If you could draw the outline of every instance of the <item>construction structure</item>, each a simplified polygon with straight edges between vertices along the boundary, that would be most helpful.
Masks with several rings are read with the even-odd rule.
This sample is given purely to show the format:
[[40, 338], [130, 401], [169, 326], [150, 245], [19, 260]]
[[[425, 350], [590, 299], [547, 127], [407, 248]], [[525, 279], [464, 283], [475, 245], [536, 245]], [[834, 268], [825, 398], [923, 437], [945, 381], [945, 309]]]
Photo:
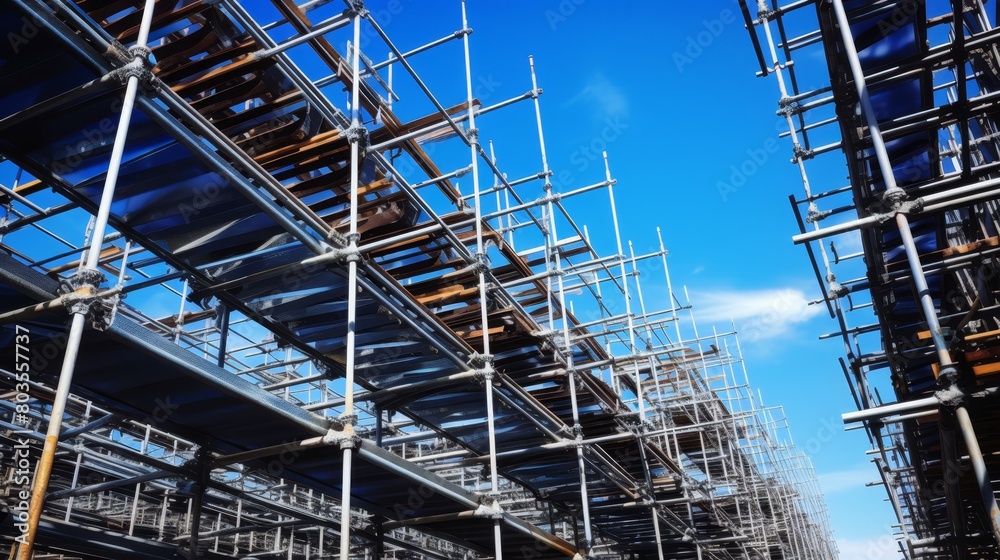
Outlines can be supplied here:
[[[591, 185], [560, 193], [550, 182], [535, 67], [525, 60], [524, 92], [487, 107], [474, 97], [466, 6], [454, 3], [455, 24], [404, 53], [362, 2], [194, 0], [26, 1], [0, 2], [0, 201], [0, 446], [4, 499], [0, 519], [0, 552], [16, 559], [323, 558], [510, 558], [835, 559], [837, 554], [809, 459], [793, 449], [780, 408], [765, 408], [749, 386], [735, 332], [697, 332], [690, 305], [674, 296], [664, 247], [638, 256], [619, 234], [611, 167]], [[534, 118], [524, 124], [541, 149], [536, 169], [499, 169], [492, 145], [476, 125], [496, 110], [533, 104]], [[616, 253], [602, 257], [567, 209], [578, 196], [610, 207]], [[466, 80], [455, 92], [432, 91], [415, 68], [430, 53], [451, 52]], [[642, 297], [644, 286], [668, 294], [658, 306]]]
[[830, 337], [842, 339], [847, 359], [840, 362], [859, 411], [843, 415], [850, 428], [863, 427], [872, 445], [871, 456], [899, 521], [895, 528], [900, 552], [905, 558], [1000, 559], [1000, 519], [994, 482], [1000, 474], [1000, 429], [997, 394], [1000, 369], [1000, 308], [997, 301], [1000, 241], [997, 125], [1000, 61], [996, 12], [979, 0], [876, 2], [833, 0], [778, 3], [740, 1], [762, 76], [774, 76], [779, 88], [778, 116], [785, 121], [805, 193], [790, 199], [801, 230], [793, 239], [807, 248], [823, 297], [815, 303], [826, 306], [839, 327]]

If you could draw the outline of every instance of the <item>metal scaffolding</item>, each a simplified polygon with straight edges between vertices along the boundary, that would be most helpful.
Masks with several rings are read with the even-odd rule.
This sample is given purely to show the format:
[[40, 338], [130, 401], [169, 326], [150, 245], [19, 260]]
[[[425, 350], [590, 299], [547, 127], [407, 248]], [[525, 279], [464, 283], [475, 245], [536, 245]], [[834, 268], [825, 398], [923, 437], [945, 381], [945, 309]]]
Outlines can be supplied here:
[[[474, 94], [465, 2], [455, 11], [462, 28], [404, 53], [363, 3], [146, 0], [55, 2], [23, 0], [0, 5], [0, 152], [0, 203], [0, 455], [5, 495], [0, 512], [0, 552], [21, 560], [33, 558], [489, 558], [834, 559], [838, 557], [810, 459], [793, 448], [781, 408], [766, 407], [750, 387], [736, 330], [699, 334], [690, 305], [674, 296], [662, 236], [651, 254], [637, 254], [620, 233], [609, 159], [595, 183], [560, 194], [551, 182], [534, 61], [528, 91], [486, 107]], [[478, 127], [496, 111], [531, 100], [542, 165], [511, 181]], [[461, 42], [466, 90], [447, 107], [415, 69], [423, 52], [444, 53], [452, 41]], [[569, 211], [577, 197], [608, 205], [617, 251], [604, 257]], [[365, 40], [389, 51], [381, 63], [362, 52]], [[468, 174], [473, 193], [462, 195], [456, 180]]]
[[[1000, 517], [993, 480], [1000, 468], [996, 397], [1000, 368], [1000, 309], [997, 305], [998, 189], [997, 95], [1000, 85], [997, 19], [980, 0], [877, 2], [838, 1], [775, 3], [740, 1], [760, 67], [759, 75], [776, 77], [780, 93], [778, 116], [784, 119], [805, 189], [803, 198], [790, 197], [801, 231], [793, 239], [806, 247], [824, 297], [815, 303], [826, 306], [840, 328], [829, 337], [842, 339], [847, 357], [840, 363], [859, 411], [843, 415], [846, 423], [864, 429], [874, 449], [870, 452], [897, 518], [896, 532], [900, 553], [907, 558], [1000, 558]], [[848, 186], [829, 182], [839, 176], [836, 155], [846, 155]], [[821, 73], [794, 62], [810, 58], [827, 61]], [[806, 90], [797, 85], [815, 79], [816, 74], [829, 78], [825, 85]], [[823, 181], [812, 182], [806, 167], [823, 169]], [[857, 242], [857, 252], [837, 250]]]

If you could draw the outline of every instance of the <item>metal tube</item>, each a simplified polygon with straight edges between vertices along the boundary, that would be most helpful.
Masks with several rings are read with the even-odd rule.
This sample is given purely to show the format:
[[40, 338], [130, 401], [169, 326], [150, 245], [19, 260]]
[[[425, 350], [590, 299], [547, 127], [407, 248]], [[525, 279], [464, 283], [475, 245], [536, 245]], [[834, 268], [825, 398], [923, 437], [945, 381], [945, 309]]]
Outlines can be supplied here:
[[867, 421], [886, 418], [897, 414], [916, 411], [928, 411], [936, 409], [940, 405], [940, 401], [935, 397], [925, 397], [927, 398], [917, 399], [910, 401], [900, 402], [843, 414], [842, 418], [845, 424]]
[[[546, 260], [554, 260], [555, 271], [558, 287], [558, 297], [561, 314], [562, 332], [569, 384], [574, 433], [576, 437], [576, 452], [580, 483], [581, 509], [584, 528], [584, 541], [581, 551], [585, 556], [593, 545], [593, 534], [590, 516], [590, 509], [584, 453], [582, 428], [580, 421], [577, 387], [577, 373], [574, 368], [573, 341], [570, 335], [570, 328], [565, 295], [565, 286], [557, 227], [551, 194], [552, 186], [548, 178], [551, 175], [547, 157], [539, 99], [536, 95], [534, 102], [537, 130], [545, 182], [544, 186], [547, 202], [548, 230], [544, 231], [547, 246], [553, 251], [546, 251]], [[533, 56], [528, 56], [533, 90], [538, 90]], [[552, 329], [551, 307], [550, 301], [550, 326]], [[546, 278], [551, 287], [551, 275]]]
[[[351, 63], [353, 74], [351, 112], [351, 126], [348, 136], [351, 148], [350, 175], [350, 222], [348, 238], [349, 245], [348, 270], [348, 287], [347, 330], [345, 342], [345, 395], [343, 412], [341, 419], [345, 431], [352, 433], [355, 421], [354, 406], [357, 295], [358, 291], [358, 264], [357, 243], [359, 238], [358, 229], [358, 192], [361, 166], [360, 145], [362, 138], [362, 126], [360, 118], [360, 34], [361, 21], [364, 13], [357, 11], [352, 14], [353, 24], [353, 54]], [[352, 443], [343, 445], [343, 461], [339, 560], [350, 560], [352, 462], [353, 452]]]
[[351, 18], [345, 16], [341, 14], [331, 18], [325, 22], [322, 22], [311, 31], [288, 40], [274, 47], [262, 50], [253, 55], [258, 58], [267, 58], [309, 41], [314, 38], [332, 31], [351, 23]]
[[[420, 53], [447, 42], [458, 38], [473, 31], [471, 29], [465, 28], [456, 31], [450, 35], [443, 37], [419, 47], [413, 49], [402, 54], [402, 58], [409, 58], [414, 55]], [[384, 67], [390, 66], [399, 60], [390, 53], [388, 59], [382, 62], [373, 65], [372, 69], [377, 71]]]
[[983, 503], [990, 521], [994, 537], [1000, 543], [1000, 513], [993, 489], [990, 477], [985, 464], [982, 451], [980, 447], [967, 409], [963, 405], [956, 408], [956, 416], [963, 436], [980, 490]]
[[854, 41], [848, 17], [842, 0], [832, 0], [832, 4], [840, 30], [849, 65], [855, 80], [855, 84], [862, 110], [868, 125], [873, 148], [875, 152], [878, 164], [886, 189], [886, 193], [897, 192], [901, 190], [896, 183], [891, 163], [882, 135], [878, 120], [871, 102], [867, 84]]
[[[488, 297], [489, 299], [487, 276], [488, 262], [483, 241], [483, 216], [481, 205], [479, 167], [479, 149], [478, 130], [475, 123], [475, 112], [472, 107], [473, 97], [471, 62], [469, 37], [467, 33], [462, 36], [463, 44], [466, 90], [469, 109], [468, 113], [469, 129], [467, 137], [448, 116], [448, 119], [458, 133], [468, 142], [470, 149], [474, 198], [476, 249], [476, 259], [479, 272], [479, 289], [482, 329], [483, 362], [482, 366], [486, 374], [484, 386], [486, 394], [488, 438], [489, 442], [491, 499], [495, 508], [499, 508], [498, 499], [499, 489], [493, 384], [494, 372], [490, 350]], [[502, 560], [501, 520], [497, 518], [494, 522], [494, 552], [496, 560]], [[462, 29], [468, 29], [466, 0], [462, 0]], [[422, 88], [426, 88], [403, 57], [399, 59]], [[432, 101], [441, 109], [436, 100], [431, 96]]]
[[[65, 409], [69, 394], [86, 319], [85, 313], [78, 312], [73, 314], [56, 392], [54, 397], [44, 446], [35, 474], [24, 541], [18, 549], [18, 560], [30, 560], [52, 469]], [[128, 78], [119, 121], [92, 238], [103, 241], [107, 225], [130, 122], [139, 84], [139, 78], [133, 75]], [[146, 0], [136, 45], [144, 48], [148, 38], [154, 11], [155, 0]], [[86, 258], [85, 269], [96, 270], [99, 263], [102, 244], [95, 241], [91, 246]]]

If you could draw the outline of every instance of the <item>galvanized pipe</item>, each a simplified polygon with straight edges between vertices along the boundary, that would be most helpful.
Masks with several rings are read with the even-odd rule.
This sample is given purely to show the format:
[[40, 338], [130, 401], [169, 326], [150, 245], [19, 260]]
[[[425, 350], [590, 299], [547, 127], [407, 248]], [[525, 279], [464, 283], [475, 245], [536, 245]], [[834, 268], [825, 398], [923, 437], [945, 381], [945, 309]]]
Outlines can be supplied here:
[[[452, 125], [467, 142], [470, 148], [474, 194], [476, 249], [476, 263], [478, 267], [480, 308], [481, 313], [483, 358], [481, 366], [484, 370], [490, 462], [490, 476], [491, 498], [494, 507], [498, 509], [499, 486], [495, 424], [493, 380], [495, 375], [490, 347], [488, 302], [490, 298], [486, 273], [489, 264], [483, 239], [483, 225], [484, 219], [481, 206], [479, 167], [479, 154], [480, 148], [473, 107], [473, 92], [469, 33], [462, 35], [463, 42], [464, 62], [467, 101], [469, 108], [468, 116], [469, 128], [468, 136], [462, 134], [452, 120]], [[502, 546], [501, 519], [494, 519], [494, 552], [496, 560], [502, 560]], [[462, 0], [462, 29], [468, 29], [466, 0]], [[399, 59], [422, 87], [426, 89], [404, 58]], [[427, 92], [436, 105], [436, 100]]]
[[[74, 312], [70, 328], [56, 392], [53, 402], [43, 450], [37, 466], [31, 496], [27, 526], [23, 542], [17, 552], [19, 560], [30, 560], [50, 478], [66, 405], [72, 385], [73, 375], [86, 321], [86, 313]], [[130, 122], [139, 84], [138, 76], [130, 75], [127, 82], [120, 117], [93, 232], [92, 239], [103, 240], [107, 226]], [[152, 22], [155, 0], [146, 0], [136, 45], [145, 48]], [[95, 241], [88, 251], [84, 269], [97, 271], [102, 244]], [[145, 62], [137, 57], [136, 62]]]
[[[360, 115], [360, 29], [363, 12], [355, 11], [352, 15], [354, 47], [351, 65], [353, 75], [351, 113], [351, 127], [348, 136], [351, 150], [350, 171], [350, 222], [348, 238], [348, 286], [347, 331], [345, 341], [345, 401], [341, 421], [346, 432], [353, 435], [355, 419], [354, 396], [356, 348], [356, 324], [358, 281], [358, 193], [361, 164], [360, 143], [363, 137]], [[350, 560], [351, 513], [351, 493], [353, 453], [353, 442], [348, 441], [343, 444], [343, 460], [339, 559]]]
[[[585, 556], [593, 545], [593, 533], [591, 523], [589, 497], [585, 464], [582, 427], [580, 421], [577, 387], [576, 371], [574, 367], [573, 342], [570, 333], [569, 318], [567, 312], [562, 262], [562, 257], [559, 250], [560, 245], [557, 232], [557, 227], [551, 194], [552, 186], [548, 179], [551, 174], [548, 162], [539, 100], [536, 95], [534, 102], [537, 132], [544, 176], [546, 179], [544, 187], [547, 203], [547, 212], [549, 220], [548, 230], [544, 231], [547, 246], [554, 249], [546, 252], [546, 261], [553, 261], [558, 287], [558, 297], [561, 316], [562, 332], [567, 375], [569, 382], [573, 427], [577, 442], [582, 443], [576, 446], [576, 452], [580, 483], [581, 510], [584, 528], [584, 540], [582, 552]], [[533, 90], [538, 90], [537, 79], [534, 64], [533, 56], [529, 56], [529, 64]], [[550, 320], [549, 328], [552, 328], [551, 301], [549, 306]], [[551, 287], [551, 276], [546, 276], [548, 282]]]

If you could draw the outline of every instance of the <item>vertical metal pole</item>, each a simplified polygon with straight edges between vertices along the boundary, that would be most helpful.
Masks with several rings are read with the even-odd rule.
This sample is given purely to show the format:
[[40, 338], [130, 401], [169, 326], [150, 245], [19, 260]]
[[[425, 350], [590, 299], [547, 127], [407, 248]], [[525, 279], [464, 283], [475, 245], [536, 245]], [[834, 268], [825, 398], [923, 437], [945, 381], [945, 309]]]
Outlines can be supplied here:
[[[23, 542], [18, 550], [18, 560], [30, 560], [52, 468], [59, 435], [67, 401], [72, 384], [72, 380], [86, 319], [85, 312], [74, 312], [67, 340], [67, 344], [42, 452], [35, 474], [31, 497], [26, 531]], [[139, 77], [133, 75], [128, 78], [117, 130], [95, 223], [95, 227], [84, 268], [96, 271], [98, 265], [113, 198], [139, 82]], [[151, 25], [155, 0], [146, 0], [136, 45], [142, 47], [146, 45]]]
[[[71, 489], [76, 489], [79, 479], [79, 475], [82, 464], [83, 454], [81, 449], [77, 454], [77, 458], [75, 462], [74, 471], [71, 482]], [[71, 495], [68, 500], [64, 521], [69, 523], [74, 503], [74, 497]], [[88, 401], [86, 405], [83, 423], [85, 426], [89, 422], [91, 414], [92, 402]], [[13, 553], [16, 547], [12, 547], [11, 560], [14, 558]]]
[[968, 450], [976, 479], [980, 489], [983, 502], [987, 508], [987, 513], [992, 524], [992, 528], [995, 536], [1000, 534], [1000, 514], [992, 487], [991, 480], [986, 468], [982, 452], [975, 434], [969, 413], [965, 407], [958, 407], [955, 413]]
[[[633, 245], [630, 240], [628, 243], [632, 269], [636, 286], [636, 291], [640, 308], [641, 319], [646, 335], [645, 342], [648, 351], [652, 349], [654, 335], [653, 330], [648, 323], [648, 317], [641, 287], [640, 274], [638, 267]], [[660, 429], [666, 430], [666, 423], [662, 409], [662, 406], [658, 403], [662, 397], [662, 389], [657, 370], [657, 359], [650, 355], [648, 362], [650, 369], [650, 374], [652, 378], [657, 402], [654, 417], [659, 420]]]
[[230, 311], [228, 306], [224, 303], [220, 302], [217, 308], [217, 320], [220, 332], [219, 336], [217, 360], [217, 366], [221, 368], [225, 366], [227, 348], [230, 324]]
[[[645, 407], [640, 368], [638, 360], [633, 360], [636, 394], [639, 417], [639, 424], [637, 428], [637, 443], [650, 496], [650, 508], [657, 544], [657, 551], [659, 560], [664, 560], [664, 555], [656, 503], [655, 488], [652, 481], [647, 460], [645, 447]], [[635, 342], [635, 327], [631, 307], [629, 283], [625, 262], [625, 255], [619, 226], [613, 189], [615, 182], [612, 178], [608, 161], [607, 152], [603, 152], [606, 176], [609, 192], [610, 205], [616, 241], [623, 286], [629, 343], [629, 353], [634, 357], [637, 353]], [[651, 374], [655, 379], [656, 373], [650, 360]], [[635, 261], [633, 256], [633, 268], [635, 268]]]
[[[348, 136], [351, 150], [350, 173], [350, 220], [349, 231], [347, 332], [345, 342], [346, 361], [345, 366], [345, 402], [341, 422], [346, 435], [353, 436], [355, 423], [354, 404], [356, 325], [358, 282], [358, 195], [361, 161], [360, 149], [364, 134], [360, 118], [360, 37], [361, 19], [365, 15], [363, 7], [359, 3], [353, 6], [353, 50], [351, 63], [352, 67], [351, 124]], [[341, 444], [343, 455], [339, 560], [350, 560], [351, 516], [351, 494], [353, 451], [354, 441], [344, 440]]]
[[[393, 105], [393, 98], [394, 86], [393, 82], [394, 74], [393, 70], [394, 66], [391, 62], [387, 68], [387, 83], [389, 90], [387, 97], [386, 104], [389, 111], [392, 111]], [[390, 60], [394, 58], [394, 54], [390, 51], [387, 58]]]
[[174, 329], [175, 331], [174, 340], [175, 344], [179, 344], [184, 324], [185, 311], [186, 303], [186, 299], [189, 287], [189, 281], [186, 277], [183, 281], [182, 289], [180, 293], [180, 307]]
[[[550, 197], [546, 206], [549, 220], [546, 238], [550, 240], [551, 254], [558, 286], [558, 296], [561, 313], [562, 333], [570, 392], [574, 434], [578, 440], [582, 440], [583, 435], [579, 417], [579, 411], [573, 351], [568, 320], [564, 278], [562, 269], [557, 228], [553, 203]], [[584, 532], [583, 555], [591, 549], [593, 538], [589, 507], [589, 497], [585, 465], [584, 450], [582, 445], [576, 445], [577, 459], [580, 480], [581, 512], [583, 518]], [[544, 188], [547, 195], [551, 195], [552, 186], [549, 180], [550, 175], [542, 123], [539, 99], [537, 93], [533, 99], [545, 183]], [[533, 91], [538, 92], [537, 79], [533, 58], [529, 55], [529, 62]]]
[[[467, 132], [469, 139], [474, 195], [476, 242], [476, 256], [479, 280], [479, 292], [481, 312], [483, 352], [482, 356], [487, 408], [487, 428], [489, 437], [491, 497], [495, 509], [499, 509], [499, 491], [493, 383], [495, 373], [490, 348], [488, 314], [488, 290], [486, 274], [488, 267], [488, 262], [483, 241], [483, 227], [478, 157], [478, 152], [480, 147], [473, 108], [473, 93], [469, 33], [463, 35], [463, 44], [467, 99], [469, 110], [469, 128]], [[494, 552], [496, 560], [502, 560], [501, 519], [494, 519]], [[467, 2], [462, 0], [462, 29], [468, 29]]]
[[[501, 202], [501, 196], [499, 187], [501, 183], [498, 175], [494, 174], [494, 179], [492, 189], [494, 191], [494, 195], [497, 211], [498, 214], [503, 211], [504, 209]], [[490, 139], [489, 144], [490, 159], [493, 163], [493, 167], [496, 167], [497, 163], [493, 141]], [[499, 214], [496, 220], [496, 231], [502, 231], [503, 225], [503, 216]]]

